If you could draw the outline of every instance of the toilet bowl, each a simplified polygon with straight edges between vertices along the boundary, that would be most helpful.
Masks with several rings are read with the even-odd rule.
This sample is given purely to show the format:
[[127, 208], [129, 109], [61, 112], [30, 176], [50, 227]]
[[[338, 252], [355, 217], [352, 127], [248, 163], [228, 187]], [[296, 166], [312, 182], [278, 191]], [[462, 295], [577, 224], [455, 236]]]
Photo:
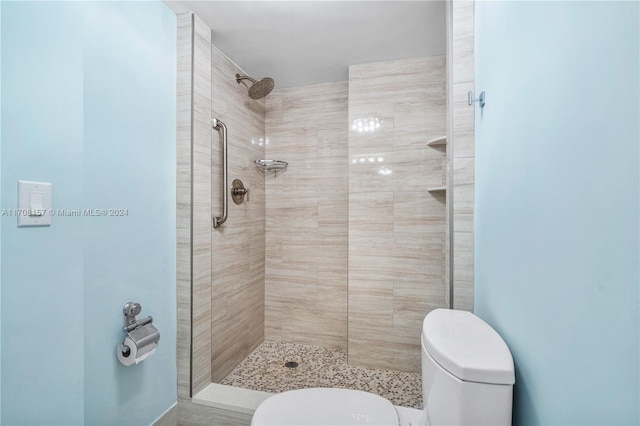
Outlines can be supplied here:
[[[506, 343], [488, 324], [469, 312], [444, 309], [436, 309], [425, 317], [422, 330], [422, 384], [424, 409], [418, 416], [414, 415], [411, 421], [413, 425], [435, 425], [446, 424], [469, 425], [511, 425], [512, 393], [515, 380], [513, 360]], [[403, 408], [396, 408], [386, 399], [370, 393], [346, 389], [326, 388], [312, 388], [285, 392], [269, 397], [257, 408], [252, 420], [253, 426], [272, 425], [401, 425], [399, 413]]]
[[390, 401], [372, 393], [345, 389], [331, 388], [310, 388], [284, 392], [267, 398], [258, 408], [252, 420], [252, 425], [346, 425], [350, 424], [387, 425], [398, 425], [397, 413]]

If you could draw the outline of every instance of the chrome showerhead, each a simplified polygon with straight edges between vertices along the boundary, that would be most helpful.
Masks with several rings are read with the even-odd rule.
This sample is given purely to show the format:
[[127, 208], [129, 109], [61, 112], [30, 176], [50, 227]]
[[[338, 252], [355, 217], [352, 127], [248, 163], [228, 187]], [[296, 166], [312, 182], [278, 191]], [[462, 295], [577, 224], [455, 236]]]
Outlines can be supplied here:
[[275, 85], [273, 78], [267, 77], [263, 78], [257, 81], [249, 76], [242, 76], [236, 73], [236, 80], [239, 84], [243, 80], [248, 80], [252, 82], [252, 84], [248, 90], [249, 97], [253, 99], [259, 99], [263, 98], [269, 94], [273, 89]]

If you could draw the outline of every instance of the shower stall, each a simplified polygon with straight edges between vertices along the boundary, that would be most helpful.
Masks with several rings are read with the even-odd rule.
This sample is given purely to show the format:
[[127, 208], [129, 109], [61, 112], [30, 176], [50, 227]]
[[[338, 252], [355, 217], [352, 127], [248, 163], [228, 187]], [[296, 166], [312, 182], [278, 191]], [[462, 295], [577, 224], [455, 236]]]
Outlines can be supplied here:
[[[450, 220], [447, 130], [447, 59], [441, 55], [350, 65], [348, 80], [279, 89], [272, 78], [254, 80], [214, 45], [209, 26], [193, 13], [178, 14], [178, 288], [180, 397], [191, 398], [213, 383], [235, 383], [251, 389], [251, 379], [237, 373], [244, 362], [253, 362], [247, 369], [260, 376], [282, 374], [298, 381], [310, 376], [327, 358], [340, 361], [340, 375], [352, 368], [355, 379], [331, 373], [299, 386], [353, 386], [364, 377], [381, 376], [385, 386], [419, 386], [421, 323], [431, 309], [449, 307]], [[228, 180], [241, 180], [247, 195], [240, 204], [229, 203], [227, 221], [211, 227], [229, 194]], [[227, 126], [223, 133], [220, 120]]]

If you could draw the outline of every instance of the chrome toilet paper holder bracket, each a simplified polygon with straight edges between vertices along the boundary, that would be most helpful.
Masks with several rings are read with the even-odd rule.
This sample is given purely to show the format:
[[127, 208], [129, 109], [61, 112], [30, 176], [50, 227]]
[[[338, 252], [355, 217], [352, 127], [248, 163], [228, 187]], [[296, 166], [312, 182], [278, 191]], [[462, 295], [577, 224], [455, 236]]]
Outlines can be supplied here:
[[125, 327], [127, 327], [136, 324], [137, 321], [136, 316], [141, 313], [142, 308], [140, 304], [132, 302], [128, 302], [123, 309], [123, 313], [125, 317]]

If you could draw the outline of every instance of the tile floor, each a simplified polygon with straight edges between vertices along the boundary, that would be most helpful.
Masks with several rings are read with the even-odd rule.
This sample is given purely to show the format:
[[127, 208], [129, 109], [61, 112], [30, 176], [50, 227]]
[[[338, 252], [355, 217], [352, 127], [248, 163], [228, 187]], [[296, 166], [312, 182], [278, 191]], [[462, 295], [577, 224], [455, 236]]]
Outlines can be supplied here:
[[[379, 369], [371, 369], [347, 365], [347, 355], [345, 350], [290, 343], [265, 341], [257, 348], [226, 377], [220, 382], [221, 384], [275, 393], [297, 389], [313, 387], [332, 387], [353, 389], [374, 393], [388, 399], [395, 405], [414, 408], [422, 408], [421, 374]], [[285, 368], [285, 363], [291, 361], [299, 363], [296, 368]]]

